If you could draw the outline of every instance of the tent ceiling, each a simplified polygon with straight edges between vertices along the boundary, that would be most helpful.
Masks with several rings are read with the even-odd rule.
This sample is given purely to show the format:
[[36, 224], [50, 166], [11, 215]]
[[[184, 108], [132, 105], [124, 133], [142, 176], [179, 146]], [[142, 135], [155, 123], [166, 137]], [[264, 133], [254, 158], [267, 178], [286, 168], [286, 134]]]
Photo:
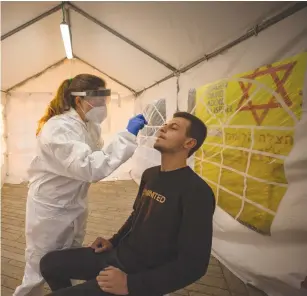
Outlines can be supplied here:
[[1, 36], [16, 28], [27, 22], [32, 19], [60, 4], [60, 2], [51, 1], [39, 2], [41, 1], [33, 2], [23, 2], [18, 1], [14, 2], [1, 2]]
[[111, 76], [123, 82], [136, 90], [140, 89], [171, 73], [171, 71], [151, 58], [102, 28], [91, 21], [85, 18], [72, 10], [71, 15], [71, 23], [73, 35], [73, 50], [75, 55], [79, 57], [107, 73]]
[[[157, 61], [162, 60], [170, 64], [175, 68], [181, 68], [192, 62], [213, 51], [241, 35], [260, 22], [274, 15], [288, 6], [290, 2], [136, 2], [83, 2], [73, 2], [73, 4], [125, 37], [129, 38], [131, 42], [123, 40], [73, 10], [70, 14], [74, 54], [103, 72], [115, 78], [124, 84], [137, 91], [141, 90], [172, 73], [170, 69]], [[13, 86], [65, 57], [64, 47], [61, 38], [59, 26], [62, 20], [62, 14], [59, 10], [9, 37], [2, 41], [2, 89], [7, 89]], [[60, 4], [60, 2], [2, 2], [2, 35]], [[158, 57], [157, 60], [145, 54], [146, 50]], [[138, 49], [133, 42], [145, 49]]]
[[7, 89], [14, 85], [35, 74], [64, 58], [65, 56], [65, 52], [60, 33], [59, 24], [62, 19], [62, 13], [59, 11], [34, 24], [11, 36], [2, 41], [2, 89]]
[[206, 53], [210, 52], [239, 36], [265, 18], [275, 13], [289, 3], [285, 2], [217, 2], [199, 2], [194, 2], [86, 2], [76, 2], [75, 5], [79, 7], [94, 17], [172, 65], [178, 69], [196, 60]]

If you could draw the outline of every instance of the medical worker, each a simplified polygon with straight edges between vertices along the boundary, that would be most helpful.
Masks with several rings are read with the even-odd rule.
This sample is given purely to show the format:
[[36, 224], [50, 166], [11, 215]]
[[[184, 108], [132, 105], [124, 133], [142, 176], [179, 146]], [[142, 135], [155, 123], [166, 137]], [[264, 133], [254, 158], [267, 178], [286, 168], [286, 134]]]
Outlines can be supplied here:
[[105, 81], [98, 77], [86, 74], [81, 74], [70, 80], [65, 80], [59, 88], [55, 97], [50, 103], [46, 112], [39, 122], [37, 133], [37, 144], [36, 155], [30, 166], [29, 173], [30, 182], [27, 201], [26, 216], [26, 263], [24, 277], [22, 283], [14, 292], [14, 296], [43, 296], [43, 279], [40, 273], [39, 266], [40, 259], [47, 253], [54, 250], [82, 246], [84, 237], [87, 217], [87, 195], [90, 184], [101, 180], [109, 175], [132, 156], [136, 148], [136, 138], [138, 131], [144, 127], [146, 121], [142, 114], [130, 119], [126, 130], [116, 135], [114, 140], [103, 150], [101, 146], [100, 135], [100, 125], [107, 115], [107, 103], [110, 96], [110, 90], [106, 88]]

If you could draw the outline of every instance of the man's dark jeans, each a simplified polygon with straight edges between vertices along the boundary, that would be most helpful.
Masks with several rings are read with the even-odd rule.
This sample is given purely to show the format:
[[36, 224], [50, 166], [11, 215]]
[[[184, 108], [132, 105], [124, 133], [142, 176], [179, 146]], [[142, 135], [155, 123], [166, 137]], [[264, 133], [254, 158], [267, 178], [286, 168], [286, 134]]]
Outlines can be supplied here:
[[[40, 264], [41, 273], [53, 292], [48, 296], [104, 296], [109, 294], [101, 290], [96, 280], [96, 278], [103, 269], [109, 266], [114, 266], [124, 271], [123, 267], [119, 264], [115, 251], [99, 253], [95, 253], [92, 248], [79, 248], [77, 249], [71, 249], [51, 252], [43, 257]], [[86, 280], [86, 282], [80, 285], [72, 286], [71, 279], [78, 280]]]

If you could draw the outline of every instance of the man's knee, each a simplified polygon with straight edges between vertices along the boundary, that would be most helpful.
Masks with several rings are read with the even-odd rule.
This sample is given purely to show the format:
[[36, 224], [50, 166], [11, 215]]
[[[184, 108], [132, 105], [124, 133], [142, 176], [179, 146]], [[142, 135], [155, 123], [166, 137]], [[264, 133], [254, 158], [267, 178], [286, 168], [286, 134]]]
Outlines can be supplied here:
[[57, 268], [56, 266], [57, 258], [57, 251], [55, 251], [53, 252], [47, 253], [47, 254], [43, 256], [43, 257], [40, 261], [40, 271], [43, 277], [45, 278], [55, 273]]

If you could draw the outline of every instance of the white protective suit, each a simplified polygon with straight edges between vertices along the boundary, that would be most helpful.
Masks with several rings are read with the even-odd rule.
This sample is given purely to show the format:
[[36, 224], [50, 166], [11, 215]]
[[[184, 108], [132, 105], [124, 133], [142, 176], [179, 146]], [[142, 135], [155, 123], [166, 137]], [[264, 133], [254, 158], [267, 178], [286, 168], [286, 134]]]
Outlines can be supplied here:
[[25, 273], [22, 284], [16, 290], [13, 296], [43, 296], [43, 279], [40, 273], [39, 266], [40, 259], [48, 252], [60, 249], [81, 246], [84, 238], [87, 216], [87, 195], [90, 183], [98, 181], [108, 176], [117, 168], [131, 157], [136, 148], [136, 137], [127, 131], [117, 134], [114, 140], [103, 150], [98, 150], [99, 146], [100, 132], [95, 128], [95, 124], [84, 123], [74, 109], [64, 114], [53, 117], [46, 123], [37, 139], [37, 154], [31, 164], [29, 171], [30, 183], [27, 201], [26, 218], [26, 260]]

